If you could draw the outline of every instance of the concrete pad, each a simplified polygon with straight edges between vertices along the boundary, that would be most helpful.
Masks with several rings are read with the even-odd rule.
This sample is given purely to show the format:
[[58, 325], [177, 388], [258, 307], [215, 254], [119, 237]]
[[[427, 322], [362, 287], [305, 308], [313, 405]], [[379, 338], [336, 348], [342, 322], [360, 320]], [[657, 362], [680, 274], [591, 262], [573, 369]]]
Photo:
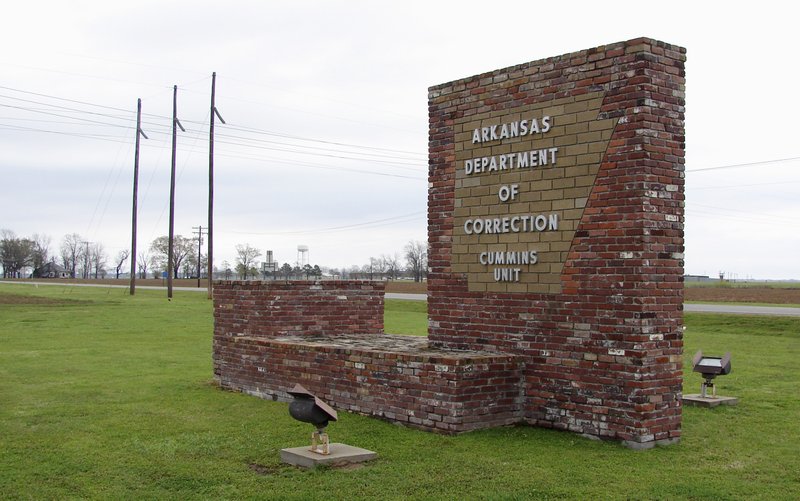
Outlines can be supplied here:
[[721, 396], [713, 397], [703, 397], [699, 394], [688, 394], [683, 396], [683, 404], [686, 405], [696, 406], [710, 408], [722, 405], [738, 405], [738, 398], [734, 397]]
[[321, 465], [328, 465], [337, 466], [365, 462], [376, 458], [378, 453], [364, 449], [339, 443], [331, 443], [329, 446], [330, 455], [324, 455], [310, 451], [310, 446], [282, 449], [281, 452], [281, 458], [282, 462], [306, 468], [311, 468]]

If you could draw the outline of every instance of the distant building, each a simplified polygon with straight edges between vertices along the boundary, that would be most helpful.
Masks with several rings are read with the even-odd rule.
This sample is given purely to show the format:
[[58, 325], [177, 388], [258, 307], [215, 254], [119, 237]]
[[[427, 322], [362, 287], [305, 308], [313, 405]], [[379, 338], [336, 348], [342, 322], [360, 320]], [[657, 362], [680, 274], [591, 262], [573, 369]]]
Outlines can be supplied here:
[[59, 265], [54, 262], [50, 262], [45, 264], [39, 268], [33, 270], [32, 278], [70, 278], [69, 272], [63, 267]]
[[684, 275], [684, 281], [687, 282], [704, 282], [717, 281], [717, 279], [712, 279], [712, 278], [708, 276], [698, 275]]

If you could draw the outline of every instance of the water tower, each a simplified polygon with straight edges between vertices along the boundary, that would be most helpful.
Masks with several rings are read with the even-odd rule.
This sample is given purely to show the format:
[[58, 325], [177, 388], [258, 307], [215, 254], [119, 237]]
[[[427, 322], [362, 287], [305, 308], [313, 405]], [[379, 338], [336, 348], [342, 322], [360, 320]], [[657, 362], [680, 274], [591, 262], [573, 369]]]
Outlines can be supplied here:
[[302, 268], [309, 263], [309, 259], [308, 255], [309, 251], [309, 247], [306, 245], [298, 245], [297, 250], [297, 265]]

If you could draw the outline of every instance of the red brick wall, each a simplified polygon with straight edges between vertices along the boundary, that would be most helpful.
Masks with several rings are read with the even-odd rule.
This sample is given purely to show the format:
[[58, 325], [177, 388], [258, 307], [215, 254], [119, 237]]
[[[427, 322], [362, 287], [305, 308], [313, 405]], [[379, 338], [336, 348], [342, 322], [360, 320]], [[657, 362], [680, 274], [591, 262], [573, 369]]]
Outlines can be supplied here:
[[351, 333], [366, 334], [383, 332], [383, 308], [384, 286], [383, 282], [359, 281], [293, 281], [289, 282], [273, 281], [216, 281], [214, 287], [215, 315], [215, 338], [222, 336], [234, 336], [273, 337], [290, 334], [310, 335], [323, 334], [345, 335]]
[[515, 423], [522, 419], [520, 391], [522, 373], [519, 357], [502, 354], [457, 351], [429, 350], [426, 337], [383, 335], [383, 283], [358, 281], [324, 282], [254, 282], [226, 281], [215, 283], [214, 294], [215, 327], [213, 352], [214, 374], [222, 387], [270, 399], [289, 401], [288, 391], [298, 382], [338, 409], [370, 415], [418, 428], [447, 433], [454, 433]]
[[521, 372], [518, 357], [494, 354], [430, 352], [427, 348], [427, 341], [421, 337], [380, 335], [350, 336], [293, 336], [271, 339], [245, 336], [224, 338], [215, 343], [215, 374], [222, 387], [241, 391], [267, 399], [290, 401], [286, 392], [298, 382], [337, 409], [370, 415], [412, 427], [445, 433], [457, 433], [485, 427], [506, 425], [521, 421], [519, 390], [521, 382]]
[[[525, 363], [524, 416], [529, 423], [621, 440], [634, 447], [674, 441], [680, 437], [681, 407], [682, 353], [684, 152], [684, 49], [648, 39], [637, 39], [528, 63], [433, 87], [429, 91], [429, 292], [430, 342], [438, 347], [498, 351], [521, 356]], [[568, 102], [585, 94], [603, 92], [603, 102], [597, 119], [617, 119], [607, 149], [602, 153], [597, 175], [568, 251], [554, 293], [470, 292], [466, 273], [454, 272], [453, 254], [456, 171], [455, 128], [471, 116], [497, 117], [513, 111], [514, 107], [558, 99]]]

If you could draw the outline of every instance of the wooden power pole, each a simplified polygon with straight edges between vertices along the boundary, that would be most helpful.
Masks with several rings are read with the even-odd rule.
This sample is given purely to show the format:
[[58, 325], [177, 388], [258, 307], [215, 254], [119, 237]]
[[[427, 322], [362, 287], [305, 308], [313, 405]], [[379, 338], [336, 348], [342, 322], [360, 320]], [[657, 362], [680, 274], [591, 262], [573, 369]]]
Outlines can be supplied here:
[[209, 186], [208, 209], [208, 226], [207, 230], [208, 242], [208, 250], [207, 254], [208, 264], [208, 271], [207, 275], [208, 285], [208, 299], [212, 299], [213, 295], [213, 211], [214, 185], [214, 136], [215, 116], [218, 117], [222, 124], [226, 123], [219, 113], [215, 105], [215, 92], [216, 72], [212, 72], [212, 79], [210, 121], [209, 158]]
[[[198, 240], [197, 268], [197, 287], [200, 288], [201, 286], [201, 250], [203, 242], [204, 228], [201, 226], [197, 227], [193, 227], [193, 233], [197, 234]], [[205, 229], [205, 234], [207, 234], [207, 229]]]
[[137, 240], [137, 218], [138, 178], [140, 151], [140, 135], [148, 139], [145, 133], [141, 129], [141, 99], [137, 99], [137, 117], [135, 143], [134, 172], [133, 183], [132, 223], [131, 263], [130, 282], [130, 295], [135, 295], [136, 266]]
[[176, 175], [176, 157], [177, 135], [177, 126], [185, 133], [185, 130], [177, 118], [177, 84], [173, 89], [173, 112], [172, 135], [171, 181], [170, 182], [170, 206], [169, 223], [168, 246], [167, 285], [168, 298], [170, 301], [173, 296], [174, 242], [175, 189]]

